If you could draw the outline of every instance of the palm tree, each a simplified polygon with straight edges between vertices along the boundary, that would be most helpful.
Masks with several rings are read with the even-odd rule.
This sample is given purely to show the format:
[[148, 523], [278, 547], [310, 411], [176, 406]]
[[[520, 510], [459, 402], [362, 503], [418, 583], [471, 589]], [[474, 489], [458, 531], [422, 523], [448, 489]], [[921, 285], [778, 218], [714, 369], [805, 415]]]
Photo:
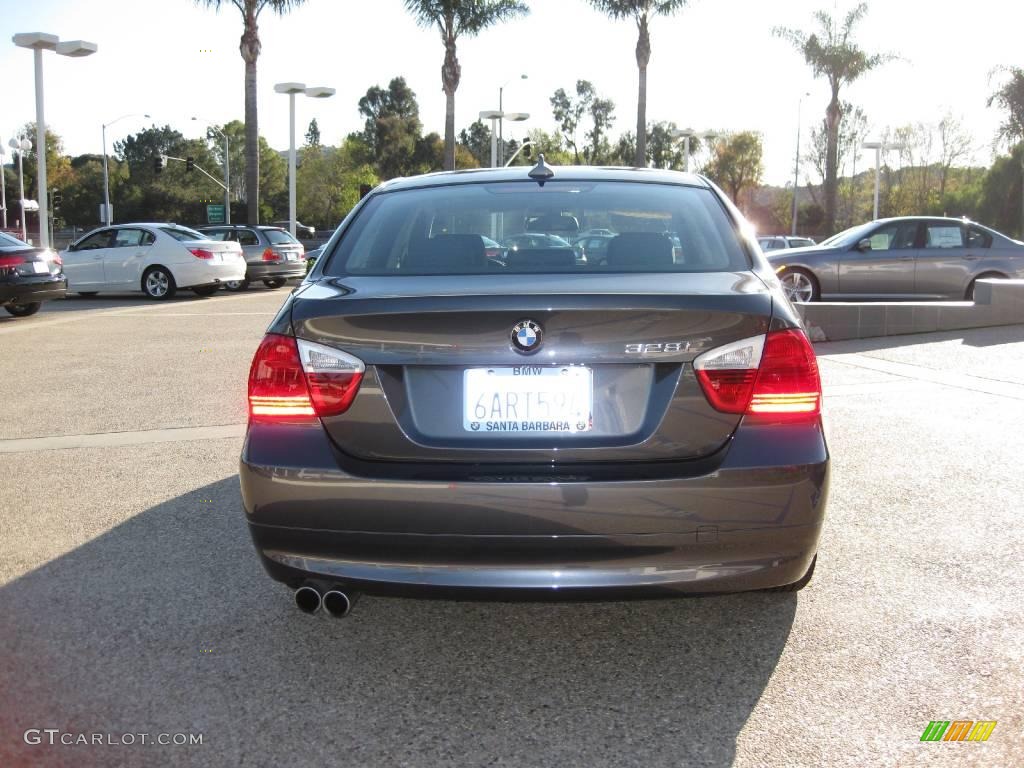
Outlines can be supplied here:
[[638, 29], [638, 37], [635, 51], [639, 77], [635, 160], [634, 165], [638, 167], [646, 167], [646, 148], [647, 140], [646, 117], [647, 69], [651, 54], [651, 48], [649, 30], [649, 18], [658, 15], [667, 16], [673, 14], [686, 5], [687, 0], [589, 0], [593, 6], [613, 19], [634, 19]]
[[259, 141], [257, 107], [257, 71], [256, 66], [261, 50], [258, 28], [258, 16], [267, 7], [279, 15], [284, 15], [294, 8], [302, 4], [305, 0], [194, 0], [200, 4], [218, 10], [229, 2], [238, 9], [243, 18], [244, 28], [240, 43], [240, 52], [245, 64], [245, 105], [244, 109], [245, 131], [245, 151], [246, 167], [245, 184], [249, 225], [259, 224]]
[[446, 97], [444, 170], [455, 170], [455, 93], [461, 80], [461, 67], [457, 58], [457, 40], [461, 35], [474, 36], [489, 26], [529, 13], [528, 7], [518, 0], [405, 0], [405, 8], [423, 28], [437, 27], [446, 51], [441, 72], [443, 89]]
[[856, 24], [863, 19], [868, 10], [867, 3], [862, 2], [847, 13], [841, 23], [826, 11], [820, 10], [814, 13], [820, 32], [808, 34], [802, 31], [779, 27], [772, 29], [775, 35], [789, 41], [804, 57], [816, 77], [826, 76], [831, 90], [831, 99], [825, 112], [826, 140], [826, 157], [824, 187], [825, 228], [828, 233], [834, 232], [836, 213], [839, 129], [843, 114], [839, 89], [895, 57], [890, 54], [869, 54], [850, 39]]

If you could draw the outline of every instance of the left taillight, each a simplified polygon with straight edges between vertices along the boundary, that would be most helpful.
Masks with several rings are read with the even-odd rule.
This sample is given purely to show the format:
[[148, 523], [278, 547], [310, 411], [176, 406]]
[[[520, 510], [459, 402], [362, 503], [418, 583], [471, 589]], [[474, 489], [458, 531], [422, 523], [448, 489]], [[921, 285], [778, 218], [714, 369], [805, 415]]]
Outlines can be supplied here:
[[784, 329], [770, 332], [765, 336], [750, 337], [709, 351], [695, 358], [694, 365], [698, 380], [709, 402], [715, 409], [725, 413], [744, 414], [754, 419], [775, 421], [814, 420], [821, 414], [821, 382], [813, 348], [803, 332], [797, 329]]
[[334, 348], [277, 334], [267, 334], [256, 351], [250, 370], [248, 389], [250, 421], [308, 421], [318, 417], [334, 416], [346, 411], [356, 396], [365, 368], [364, 364], [357, 358]]
[[188, 250], [197, 258], [205, 260], [212, 260], [214, 256], [213, 252], [207, 249], [201, 248], [189, 248]]

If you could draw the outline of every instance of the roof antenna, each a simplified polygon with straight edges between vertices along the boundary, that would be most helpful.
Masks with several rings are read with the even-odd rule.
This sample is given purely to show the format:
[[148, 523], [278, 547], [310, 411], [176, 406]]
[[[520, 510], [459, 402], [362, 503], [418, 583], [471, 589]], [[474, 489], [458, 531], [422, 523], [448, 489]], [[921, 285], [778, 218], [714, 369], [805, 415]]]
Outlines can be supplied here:
[[529, 177], [537, 181], [541, 188], [546, 181], [550, 179], [554, 176], [554, 172], [552, 168], [546, 164], [543, 153], [539, 154], [537, 164], [533, 167], [529, 173]]

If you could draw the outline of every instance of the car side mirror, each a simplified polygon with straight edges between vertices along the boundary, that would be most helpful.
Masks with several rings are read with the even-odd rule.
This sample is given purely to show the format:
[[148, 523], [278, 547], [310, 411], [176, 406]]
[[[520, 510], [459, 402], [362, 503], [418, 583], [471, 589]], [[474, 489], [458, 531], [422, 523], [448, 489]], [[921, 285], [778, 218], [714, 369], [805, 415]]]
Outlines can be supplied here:
[[857, 243], [856, 248], [859, 251], [863, 252], [867, 251], [872, 250], [871, 240], [868, 238], [864, 238]]

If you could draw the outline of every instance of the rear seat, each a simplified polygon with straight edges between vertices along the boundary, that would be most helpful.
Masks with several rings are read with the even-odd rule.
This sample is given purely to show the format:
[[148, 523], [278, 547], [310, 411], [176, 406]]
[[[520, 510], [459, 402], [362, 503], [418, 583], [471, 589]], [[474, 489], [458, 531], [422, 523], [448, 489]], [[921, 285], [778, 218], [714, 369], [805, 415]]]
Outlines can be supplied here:
[[609, 242], [608, 249], [607, 264], [611, 267], [654, 269], [672, 267], [674, 263], [672, 243], [668, 236], [660, 233], [628, 232], [619, 234]]

